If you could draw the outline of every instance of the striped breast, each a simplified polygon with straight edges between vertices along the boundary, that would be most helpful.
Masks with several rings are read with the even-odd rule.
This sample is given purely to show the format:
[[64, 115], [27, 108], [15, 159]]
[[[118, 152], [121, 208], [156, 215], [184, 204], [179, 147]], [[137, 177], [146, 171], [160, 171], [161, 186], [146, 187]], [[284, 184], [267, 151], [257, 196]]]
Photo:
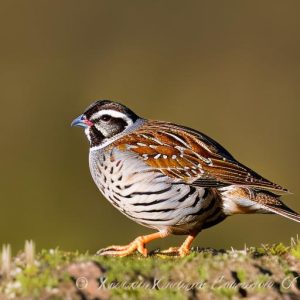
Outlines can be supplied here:
[[176, 180], [167, 176], [156, 170], [154, 170], [139, 157], [133, 153], [112, 148], [110, 149], [91, 151], [89, 159], [90, 169], [93, 178], [96, 184], [104, 196], [115, 207], [129, 218], [142, 225], [160, 230], [168, 230], [176, 234], [185, 234], [190, 232], [196, 227], [201, 228], [205, 223], [216, 220], [221, 214], [219, 201], [211, 189], [207, 189], [199, 187], [194, 187], [187, 184], [176, 182]]

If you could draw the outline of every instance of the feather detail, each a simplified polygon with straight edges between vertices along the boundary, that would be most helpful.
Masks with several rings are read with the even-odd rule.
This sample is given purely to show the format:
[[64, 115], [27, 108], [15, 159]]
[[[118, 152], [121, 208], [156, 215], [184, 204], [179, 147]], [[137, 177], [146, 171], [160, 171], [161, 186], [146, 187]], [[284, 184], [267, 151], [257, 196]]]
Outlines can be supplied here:
[[255, 196], [255, 202], [259, 203], [261, 207], [268, 211], [282, 216], [297, 222], [300, 222], [300, 214], [297, 213], [291, 209], [282, 202], [277, 195], [270, 193], [262, 192], [258, 192]]
[[223, 187], [219, 189], [223, 202], [223, 207], [224, 213], [228, 215], [246, 213], [272, 213], [280, 215], [300, 223], [300, 215], [298, 214], [287, 206], [281, 201], [279, 196], [269, 191], [263, 190], [258, 190], [251, 188], [251, 189], [243, 187], [233, 186], [229, 186], [227, 187]]
[[271, 212], [282, 216], [292, 220], [300, 223], [300, 215], [286, 206], [282, 207], [275, 207], [268, 205], [261, 205], [263, 208]]

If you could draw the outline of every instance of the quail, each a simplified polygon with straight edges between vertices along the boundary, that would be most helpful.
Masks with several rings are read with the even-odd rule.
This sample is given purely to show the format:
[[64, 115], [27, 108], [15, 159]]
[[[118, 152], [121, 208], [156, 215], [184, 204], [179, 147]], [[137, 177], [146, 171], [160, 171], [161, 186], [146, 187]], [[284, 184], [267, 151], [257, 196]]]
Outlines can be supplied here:
[[140, 117], [127, 107], [119, 103], [107, 100], [99, 100], [92, 104], [77, 118], [73, 121], [71, 125], [83, 127], [90, 145], [89, 158], [89, 166], [92, 177], [96, 185], [107, 200], [124, 215], [137, 223], [156, 230], [151, 234], [138, 237], [126, 246], [111, 246], [98, 251], [98, 255], [126, 256], [137, 251], [147, 257], [146, 244], [153, 240], [166, 237], [171, 234], [188, 236], [180, 247], [174, 247], [161, 252], [168, 254], [184, 256], [190, 253], [191, 243], [200, 231], [215, 225], [219, 223], [229, 216], [236, 214], [263, 213], [274, 213], [295, 221], [300, 222], [300, 215], [288, 207], [280, 200], [280, 196], [288, 191], [282, 187], [264, 178], [236, 160], [230, 153], [214, 140], [202, 133], [187, 127], [163, 121], [150, 120]]

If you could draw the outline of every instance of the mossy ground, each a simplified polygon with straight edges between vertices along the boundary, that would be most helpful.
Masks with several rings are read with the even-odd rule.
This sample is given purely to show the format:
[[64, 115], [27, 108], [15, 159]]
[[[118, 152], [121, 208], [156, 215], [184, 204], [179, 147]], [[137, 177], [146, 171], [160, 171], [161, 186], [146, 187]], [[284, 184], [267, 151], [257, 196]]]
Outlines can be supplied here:
[[[28, 253], [21, 252], [9, 261], [9, 268], [3, 269], [0, 279], [0, 299], [128, 299], [238, 299], [242, 298], [253, 299], [300, 299], [300, 241], [293, 241], [290, 246], [279, 244], [270, 246], [264, 245], [258, 248], [248, 248], [240, 251], [234, 250], [195, 249], [189, 256], [182, 258], [165, 256], [155, 253], [146, 258], [137, 254], [129, 257], [120, 258], [114, 257], [102, 257], [74, 252], [65, 252], [58, 249], [44, 250], [34, 256], [33, 260], [28, 261]], [[2, 254], [2, 265], [4, 263]]]

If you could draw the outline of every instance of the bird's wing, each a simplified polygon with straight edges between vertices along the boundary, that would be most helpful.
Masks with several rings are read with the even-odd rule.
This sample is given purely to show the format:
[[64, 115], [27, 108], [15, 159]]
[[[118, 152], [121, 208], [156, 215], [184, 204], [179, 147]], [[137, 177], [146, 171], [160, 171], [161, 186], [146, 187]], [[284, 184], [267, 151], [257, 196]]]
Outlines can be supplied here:
[[243, 186], [248, 186], [280, 192], [285, 192], [286, 190], [280, 186], [264, 178], [234, 159], [231, 154], [215, 141], [203, 134], [190, 128], [170, 123], [157, 121], [146, 121], [140, 128], [130, 133], [113, 143], [111, 147], [118, 147], [119, 149], [132, 151], [140, 156], [148, 165], [166, 175], [177, 180], [196, 186], [207, 187], [217, 187], [235, 184]]

